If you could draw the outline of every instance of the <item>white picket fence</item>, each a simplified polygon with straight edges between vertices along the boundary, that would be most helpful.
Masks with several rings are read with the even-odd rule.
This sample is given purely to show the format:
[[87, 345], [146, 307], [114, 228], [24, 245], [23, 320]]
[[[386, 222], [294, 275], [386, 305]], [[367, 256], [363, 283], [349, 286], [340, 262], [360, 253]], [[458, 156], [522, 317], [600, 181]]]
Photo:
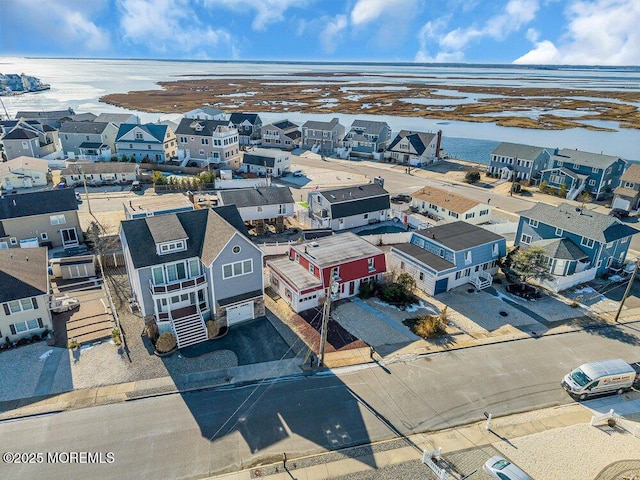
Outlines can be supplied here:
[[258, 244], [258, 247], [263, 251], [265, 255], [283, 255], [288, 253], [290, 246], [295, 242], [289, 241], [285, 242], [266, 243]]
[[607, 420], [611, 419], [615, 420], [616, 424], [620, 426], [633, 435], [638, 438], [640, 438], [640, 426], [626, 419], [615, 412], [613, 408], [606, 413], [592, 416], [591, 420], [590, 425], [593, 426], [597, 423]]

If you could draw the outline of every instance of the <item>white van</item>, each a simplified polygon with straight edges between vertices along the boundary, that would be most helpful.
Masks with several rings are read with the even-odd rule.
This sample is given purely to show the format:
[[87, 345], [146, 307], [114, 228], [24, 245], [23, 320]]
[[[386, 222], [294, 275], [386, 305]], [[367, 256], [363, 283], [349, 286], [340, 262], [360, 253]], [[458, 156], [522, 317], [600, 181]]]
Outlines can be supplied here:
[[591, 396], [612, 393], [616, 393], [621, 394], [630, 389], [633, 385], [636, 378], [636, 370], [629, 364], [620, 359], [610, 359], [612, 360], [597, 361], [584, 364], [567, 374], [561, 382], [562, 387], [570, 394], [578, 399], [583, 400]]

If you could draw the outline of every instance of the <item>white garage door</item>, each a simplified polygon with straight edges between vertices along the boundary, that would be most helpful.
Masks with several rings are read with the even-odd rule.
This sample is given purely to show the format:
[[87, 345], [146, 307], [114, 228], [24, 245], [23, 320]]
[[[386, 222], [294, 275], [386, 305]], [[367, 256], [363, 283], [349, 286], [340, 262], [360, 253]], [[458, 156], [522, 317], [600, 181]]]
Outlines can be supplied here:
[[612, 208], [619, 208], [624, 210], [628, 210], [630, 206], [630, 201], [619, 197], [617, 198], [616, 198], [612, 206]]
[[254, 310], [253, 305], [254, 301], [250, 301], [245, 303], [230, 307], [226, 309], [227, 315], [227, 325], [230, 326], [239, 323], [243, 321], [252, 319], [254, 318], [253, 313]]

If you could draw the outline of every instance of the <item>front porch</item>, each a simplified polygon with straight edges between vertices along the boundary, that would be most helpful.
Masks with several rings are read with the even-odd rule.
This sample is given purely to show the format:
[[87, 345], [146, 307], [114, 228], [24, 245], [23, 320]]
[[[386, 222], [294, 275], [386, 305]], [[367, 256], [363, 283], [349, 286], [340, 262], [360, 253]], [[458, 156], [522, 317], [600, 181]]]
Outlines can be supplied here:
[[205, 322], [201, 311], [198, 305], [191, 305], [164, 312], [160, 312], [156, 314], [156, 318], [160, 331], [169, 330], [175, 335], [179, 349], [197, 343], [203, 342], [209, 339]]

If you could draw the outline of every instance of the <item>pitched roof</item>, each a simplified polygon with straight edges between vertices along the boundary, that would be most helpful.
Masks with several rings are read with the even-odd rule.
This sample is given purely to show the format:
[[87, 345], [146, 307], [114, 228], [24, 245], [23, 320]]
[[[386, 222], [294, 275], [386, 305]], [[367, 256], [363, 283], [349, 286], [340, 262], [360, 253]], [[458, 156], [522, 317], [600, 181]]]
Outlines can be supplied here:
[[378, 134], [385, 128], [389, 128], [388, 123], [384, 122], [365, 120], [355, 119], [351, 125], [351, 130], [357, 129], [366, 131], [367, 133]]
[[312, 258], [314, 263], [322, 268], [343, 263], [361, 258], [368, 257], [384, 253], [382, 250], [356, 235], [350, 232], [346, 232], [330, 236], [319, 238], [311, 242], [307, 242], [300, 244], [292, 245], [292, 249], [302, 256], [306, 256]]
[[74, 190], [70, 188], [63, 189], [46, 190], [38, 192], [32, 192], [0, 197], [0, 220], [61, 212], [78, 210], [78, 205], [75, 195]]
[[61, 171], [61, 175], [65, 175], [82, 174], [80, 173], [89, 174], [112, 173], [135, 173], [139, 167], [135, 164], [126, 162], [88, 162], [86, 163], [78, 163], [76, 164], [70, 163]]
[[326, 130], [332, 130], [339, 124], [339, 120], [336, 116], [330, 121], [326, 121], [310, 120], [305, 122], [302, 127], [307, 129]]
[[593, 153], [569, 149], [561, 149], [555, 155], [551, 156], [554, 161], [571, 163], [585, 166], [593, 168], [606, 168], [613, 163], [620, 159], [620, 157], [613, 156]]
[[70, 108], [64, 110], [40, 111], [18, 111], [14, 118], [18, 119], [22, 118], [27, 119], [60, 119], [70, 115], [75, 115], [75, 112]]
[[133, 114], [119, 113], [100, 113], [95, 120], [97, 122], [109, 122], [113, 123], [117, 125], [118, 124], [125, 123], [130, 121], [132, 116], [137, 117]]
[[405, 130], [401, 130], [391, 143], [387, 149], [390, 151], [394, 149], [397, 144], [406, 137], [419, 156], [423, 153], [436, 136], [436, 134], [423, 132], [416, 132]]
[[294, 201], [289, 187], [260, 187], [231, 190], [222, 190], [217, 193], [223, 205], [230, 205], [234, 204], [237, 208], [293, 203]]
[[49, 283], [47, 271], [48, 263], [46, 248], [40, 247], [27, 249], [0, 249], [0, 286], [0, 303], [41, 295], [49, 292]]
[[166, 125], [147, 123], [149, 124], [121, 124], [119, 127], [118, 132], [116, 136], [116, 141], [120, 140], [122, 136], [126, 134], [136, 127], [148, 133], [155, 138], [159, 142], [163, 144], [166, 133], [168, 127]]
[[392, 251], [395, 249], [413, 258], [419, 262], [432, 268], [438, 272], [445, 271], [454, 267], [455, 265], [441, 257], [411, 243], [404, 243], [400, 244], [396, 244], [392, 246]]
[[[230, 239], [238, 232], [225, 218], [231, 216], [231, 211], [228, 207], [222, 216], [216, 209], [203, 209], [138, 219], [126, 220], [122, 222], [121, 228], [127, 243], [134, 267], [139, 268], [186, 259], [192, 257], [199, 257], [205, 265], [210, 265]], [[157, 255], [154, 234], [160, 239], [165, 238], [165, 234], [160, 231], [162, 224], [172, 229], [173, 236], [184, 234], [187, 239], [187, 250], [163, 255]], [[152, 219], [157, 221], [148, 223]]]
[[333, 219], [346, 217], [390, 208], [390, 201], [388, 192], [377, 183], [364, 184], [366, 185], [353, 186], [336, 189], [320, 191], [318, 193], [324, 197], [331, 205], [331, 211]]
[[37, 170], [43, 172], [47, 172], [48, 168], [48, 161], [26, 156], [21, 156], [4, 162], [0, 162], [0, 175], [5, 175], [11, 173], [12, 171], [25, 169], [32, 170]]
[[[65, 118], [68, 118], [70, 122], [71, 121], [93, 121], [97, 119], [99, 117], [94, 114], [90, 112], [86, 113], [74, 114], [66, 116]], [[103, 120], [99, 120], [97, 121], [101, 121]]]
[[109, 126], [109, 122], [87, 121], [82, 122], [66, 122], [62, 124], [59, 130], [60, 133], [75, 134], [102, 134], [107, 127]]
[[545, 148], [536, 146], [525, 145], [506, 142], [502, 142], [492, 153], [494, 155], [529, 160], [535, 160], [538, 156], [544, 152]]
[[254, 148], [254, 149], [243, 153], [242, 163], [261, 166], [274, 167], [276, 158], [282, 157], [284, 155], [289, 155], [288, 153], [278, 149]]
[[224, 111], [219, 109], [208, 106], [204, 106], [197, 108], [185, 113], [185, 115], [194, 112], [200, 111], [206, 114], [211, 116], [215, 116], [220, 115], [225, 113]]
[[299, 291], [321, 286], [322, 284], [320, 279], [309, 272], [308, 268], [304, 267], [297, 262], [290, 261], [289, 258], [278, 258], [267, 262], [268, 266], [285, 278]]
[[426, 238], [432, 239], [444, 246], [455, 251], [460, 251], [500, 240], [505, 241], [504, 237], [498, 235], [483, 228], [463, 221], [455, 221], [455, 222], [417, 231], [416, 233]]
[[238, 112], [230, 114], [229, 121], [235, 125], [237, 125], [244, 122], [244, 121], [248, 121], [251, 125], [255, 125], [260, 119], [258, 114], [252, 113], [236, 113]]
[[635, 234], [639, 231], [623, 223], [613, 217], [590, 210], [583, 209], [569, 204], [563, 203], [557, 207], [542, 203], [537, 203], [530, 209], [518, 212], [522, 218], [528, 218], [590, 239], [605, 243]]
[[282, 130], [285, 130], [291, 128], [299, 128], [299, 125], [296, 124], [286, 119], [284, 120], [272, 123], [273, 126]]
[[545, 239], [536, 241], [531, 243], [531, 246], [538, 246], [544, 249], [546, 255], [550, 258], [578, 261], [584, 259], [589, 258], [574, 242], [566, 238], [554, 238], [550, 239]]
[[21, 127], [17, 127], [2, 136], [2, 140], [20, 140], [37, 138], [39, 136], [32, 131], [25, 129]]
[[[175, 133], [185, 135], [210, 136], [220, 127], [224, 127], [228, 128], [230, 122], [223, 120], [204, 120], [183, 118], [177, 128]], [[201, 130], [197, 130], [197, 128], [201, 128]]]
[[412, 198], [422, 200], [438, 206], [445, 207], [449, 210], [457, 213], [462, 214], [481, 204], [481, 202], [477, 201], [461, 195], [438, 188], [432, 187], [426, 187], [421, 190], [412, 194], [411, 193]]
[[633, 183], [640, 184], [640, 164], [636, 163], [631, 163], [622, 175], [620, 180]]
[[159, 216], [146, 217], [145, 220], [147, 224], [147, 227], [153, 239], [155, 244], [187, 239], [187, 235], [178, 218], [174, 215], [157, 215]]

